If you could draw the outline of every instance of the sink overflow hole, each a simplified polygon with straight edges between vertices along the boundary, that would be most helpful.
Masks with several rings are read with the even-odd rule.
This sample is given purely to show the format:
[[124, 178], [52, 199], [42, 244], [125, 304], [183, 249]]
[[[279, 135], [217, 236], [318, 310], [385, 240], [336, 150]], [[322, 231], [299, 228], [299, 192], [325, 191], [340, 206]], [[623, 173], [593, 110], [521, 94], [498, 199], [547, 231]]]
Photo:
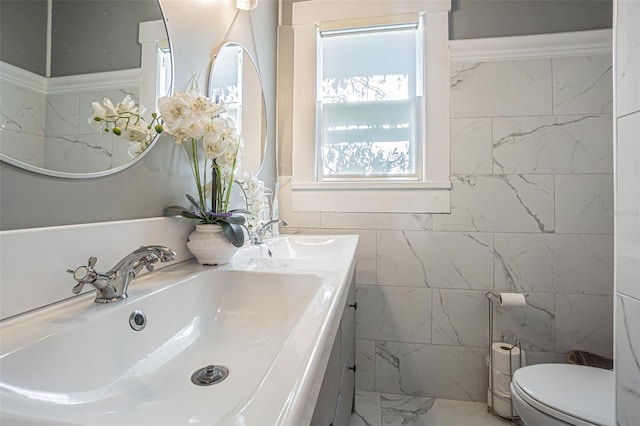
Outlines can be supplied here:
[[147, 322], [146, 320], [146, 316], [143, 311], [139, 310], [134, 310], [129, 317], [129, 323], [131, 327], [134, 331], [141, 331], [145, 327]]
[[219, 383], [226, 379], [229, 374], [229, 370], [223, 366], [219, 366], [209, 365], [199, 369], [192, 374], [191, 379], [192, 383], [199, 386], [207, 386]]

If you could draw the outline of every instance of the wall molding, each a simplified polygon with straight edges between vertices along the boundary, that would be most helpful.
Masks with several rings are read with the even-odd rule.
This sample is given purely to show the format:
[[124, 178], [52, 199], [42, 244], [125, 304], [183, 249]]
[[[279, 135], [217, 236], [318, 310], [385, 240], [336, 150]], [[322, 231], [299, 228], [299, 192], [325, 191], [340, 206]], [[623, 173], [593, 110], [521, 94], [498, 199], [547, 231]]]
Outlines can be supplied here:
[[46, 93], [47, 87], [47, 79], [44, 77], [32, 72], [23, 69], [0, 60], [0, 83], [7, 83], [20, 88], [25, 89], [42, 94]]
[[40, 94], [49, 95], [54, 94], [77, 93], [91, 91], [121, 89], [125, 87], [139, 86], [141, 73], [141, 69], [130, 69], [95, 73], [67, 76], [47, 78], [4, 62], [0, 61], [0, 82], [7, 83], [20, 88], [29, 90]]
[[59, 94], [103, 90], [107, 90], [120, 89], [139, 85], [141, 72], [141, 69], [129, 69], [122, 70], [58, 77], [54, 77], [49, 79], [47, 90], [47, 94]]
[[601, 30], [595, 30], [545, 34], [459, 40], [450, 40], [449, 45], [451, 62], [481, 62], [511, 60], [521, 60], [545, 58], [575, 56], [583, 56], [607, 54], [612, 54], [612, 32], [609, 28]]

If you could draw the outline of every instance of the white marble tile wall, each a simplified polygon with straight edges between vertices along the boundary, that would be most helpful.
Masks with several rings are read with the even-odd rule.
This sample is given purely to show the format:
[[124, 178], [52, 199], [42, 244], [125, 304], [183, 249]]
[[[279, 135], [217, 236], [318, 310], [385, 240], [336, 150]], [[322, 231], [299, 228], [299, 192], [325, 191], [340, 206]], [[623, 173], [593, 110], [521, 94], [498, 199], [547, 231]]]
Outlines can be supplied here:
[[613, 66], [611, 57], [605, 55], [591, 56], [556, 58], [552, 60], [553, 74], [553, 114], [574, 114], [579, 113], [592, 114], [612, 113], [612, 88], [611, 83]]
[[616, 415], [617, 425], [628, 426], [637, 424], [640, 417], [640, 193], [638, 189], [640, 182], [640, 90], [640, 2], [633, 0], [618, 0], [613, 4], [617, 11], [614, 31], [616, 32], [616, 93], [617, 157], [616, 161], [617, 189], [616, 205], [612, 214], [616, 221], [615, 235], [616, 237], [615, 328]]
[[67, 93], [47, 96], [46, 115], [46, 124], [47, 134], [45, 146], [45, 166], [50, 169], [75, 173], [102, 171], [129, 161], [128, 148], [128, 143], [110, 134], [99, 134], [88, 122], [88, 118], [94, 113], [90, 103], [96, 101], [101, 103], [106, 96], [115, 104], [120, 101], [128, 94], [137, 99], [138, 88], [132, 87], [115, 90], [97, 90], [75, 93]]
[[551, 59], [546, 60], [530, 60], [465, 63], [452, 63], [450, 67], [451, 74], [450, 85], [451, 118], [464, 117], [491, 117], [547, 115], [552, 113], [552, 88]]
[[130, 158], [128, 153], [129, 143], [109, 134], [100, 134], [88, 124], [88, 119], [93, 112], [91, 101], [102, 101], [104, 97], [108, 97], [115, 103], [121, 101], [128, 93], [135, 97], [139, 90], [135, 87], [104, 91], [93, 90], [80, 93], [73, 93], [45, 95], [7, 82], [1, 82], [0, 88], [0, 142], [3, 153], [23, 162], [33, 165], [59, 171], [76, 173], [101, 171], [128, 162]]
[[612, 173], [612, 148], [602, 142], [611, 139], [611, 130], [612, 126], [610, 114], [594, 114], [592, 115], [560, 115], [550, 116], [497, 118], [493, 120], [493, 172], [507, 174], [549, 174]]
[[488, 341], [488, 304], [485, 294], [489, 290], [525, 292], [529, 305], [521, 309], [498, 309], [494, 318], [498, 338], [508, 328], [520, 339], [531, 363], [563, 361], [568, 350], [581, 349], [612, 356], [613, 234], [612, 74], [611, 55], [451, 64], [451, 214], [382, 214], [291, 212], [290, 177], [281, 177], [280, 213], [291, 225], [280, 232], [327, 233], [356, 233], [361, 236], [356, 264], [357, 298], [357, 389], [388, 394], [477, 401], [486, 401]]
[[45, 96], [27, 88], [18, 87], [3, 80], [0, 84], [0, 140], [1, 152], [17, 160], [42, 167], [44, 163], [45, 123], [46, 105]]
[[634, 426], [640, 417], [640, 397], [639, 393], [640, 387], [640, 368], [639, 364], [640, 342], [640, 301], [617, 292], [616, 319], [616, 356], [615, 360], [616, 380], [616, 409], [618, 425]]

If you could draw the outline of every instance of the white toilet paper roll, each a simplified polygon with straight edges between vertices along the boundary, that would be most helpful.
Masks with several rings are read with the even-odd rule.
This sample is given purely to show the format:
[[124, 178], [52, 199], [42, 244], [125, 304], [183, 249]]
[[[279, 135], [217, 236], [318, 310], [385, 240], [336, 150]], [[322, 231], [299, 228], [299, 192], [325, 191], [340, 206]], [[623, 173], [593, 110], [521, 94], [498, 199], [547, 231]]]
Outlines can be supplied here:
[[[508, 375], [512, 375], [514, 371], [524, 365], [524, 351], [521, 351], [518, 347], [514, 347], [511, 344], [503, 342], [496, 342], [492, 344], [491, 351], [491, 355], [492, 369], [496, 372]], [[521, 355], [522, 357], [522, 363], [521, 360]]]
[[526, 299], [523, 293], [499, 293], [500, 307], [521, 307], [526, 306]]
[[491, 390], [487, 390], [487, 405], [492, 408], [499, 415], [506, 418], [512, 418], [518, 415], [514, 407], [512, 411], [511, 399], [508, 395], [503, 395], [493, 392], [493, 399]]
[[511, 375], [492, 369], [490, 379], [490, 387], [494, 392], [498, 392], [504, 395], [511, 395], [510, 387], [511, 379]]

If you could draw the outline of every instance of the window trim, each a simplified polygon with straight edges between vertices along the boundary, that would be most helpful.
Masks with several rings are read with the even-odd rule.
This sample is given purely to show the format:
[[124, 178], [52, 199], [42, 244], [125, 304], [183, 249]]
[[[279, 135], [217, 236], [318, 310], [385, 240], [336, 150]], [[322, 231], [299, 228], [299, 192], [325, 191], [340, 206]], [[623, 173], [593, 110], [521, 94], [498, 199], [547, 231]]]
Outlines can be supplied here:
[[[328, 0], [311, 0], [293, 4], [294, 47], [293, 52], [293, 129], [291, 199], [293, 211], [393, 212], [450, 213], [449, 193], [451, 188], [449, 172], [449, 77], [448, 15], [451, 0], [394, 2], [393, 0], [368, 2], [364, 8], [361, 2], [340, 2], [340, 7], [332, 7]], [[316, 39], [319, 26], [331, 25], [330, 21], [359, 20], [368, 21], [397, 20], [400, 14], [424, 14], [424, 47], [425, 145], [422, 149], [422, 179], [417, 181], [398, 181], [379, 179], [375, 181], [358, 180], [335, 182], [316, 182], [316, 145], [315, 141], [316, 87]]]

